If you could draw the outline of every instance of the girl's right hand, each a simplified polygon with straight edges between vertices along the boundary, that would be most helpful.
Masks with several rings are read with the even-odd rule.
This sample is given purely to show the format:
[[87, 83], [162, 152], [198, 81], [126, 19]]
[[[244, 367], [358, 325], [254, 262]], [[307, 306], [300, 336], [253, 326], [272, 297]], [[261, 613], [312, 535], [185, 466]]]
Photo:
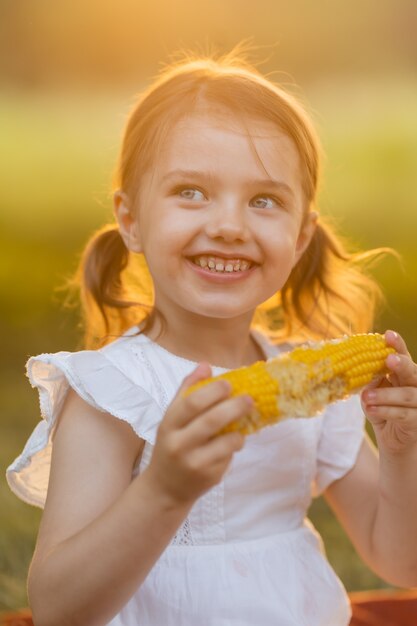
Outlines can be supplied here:
[[183, 391], [198, 381], [212, 376], [210, 366], [201, 362], [194, 371], [185, 379], [168, 409], [160, 425], [152, 458], [148, 468], [144, 473], [151, 482], [153, 490], [157, 490], [172, 501], [173, 505], [192, 505], [197, 498], [220, 481], [228, 466], [235, 452], [241, 449], [244, 443], [244, 436], [236, 432], [220, 435], [216, 434], [227, 424], [246, 415], [253, 405], [253, 399], [249, 396], [230, 397], [231, 387], [226, 380], [217, 380], [183, 397]]

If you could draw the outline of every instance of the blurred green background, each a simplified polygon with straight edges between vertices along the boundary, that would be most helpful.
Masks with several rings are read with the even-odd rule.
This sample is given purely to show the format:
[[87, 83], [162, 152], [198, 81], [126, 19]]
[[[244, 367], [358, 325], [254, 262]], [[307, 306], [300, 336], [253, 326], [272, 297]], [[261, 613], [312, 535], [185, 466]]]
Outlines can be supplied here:
[[[0, 0], [0, 248], [2, 360], [0, 366], [1, 421], [0, 460], [2, 472], [21, 450], [39, 417], [38, 398], [25, 379], [24, 366], [28, 355], [77, 348], [81, 337], [76, 312], [62, 309], [63, 294], [58, 289], [73, 270], [89, 233], [111, 217], [110, 180], [122, 128], [133, 97], [179, 47], [224, 52], [248, 36], [258, 49], [253, 58], [262, 62], [260, 68], [295, 91], [305, 101], [318, 126], [326, 154], [321, 199], [322, 212], [329, 214], [355, 247], [392, 246], [402, 255], [402, 264], [388, 258], [375, 271], [387, 296], [387, 306], [378, 319], [376, 330], [393, 327], [404, 335], [413, 354], [417, 356], [417, 255], [415, 241], [417, 230], [417, 3], [413, 0], [365, 0], [348, 3], [328, 0], [258, 1], [233, 0], [140, 2], [132, 0], [60, 0]], [[0, 486], [0, 611], [26, 606], [25, 581], [41, 512], [17, 500], [2, 479]], [[321, 499], [312, 507], [312, 518], [323, 534], [329, 558], [349, 590], [385, 586], [360, 561]]]

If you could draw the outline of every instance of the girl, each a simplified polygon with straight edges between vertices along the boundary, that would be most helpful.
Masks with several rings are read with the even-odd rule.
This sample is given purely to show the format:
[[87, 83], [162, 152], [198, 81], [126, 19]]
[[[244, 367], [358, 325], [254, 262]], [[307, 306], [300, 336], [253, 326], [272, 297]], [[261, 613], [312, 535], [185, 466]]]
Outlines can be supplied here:
[[[376, 292], [319, 217], [315, 207], [319, 162], [317, 137], [306, 114], [296, 99], [231, 55], [221, 60], [195, 59], [168, 69], [140, 98], [128, 121], [117, 171], [114, 201], [117, 223], [100, 231], [87, 247], [82, 266], [82, 293], [86, 312], [87, 350], [43, 355], [28, 360], [28, 377], [40, 392], [43, 417], [20, 456], [8, 469], [9, 486], [27, 502], [45, 507], [27, 586], [35, 625], [190, 626], [346, 626], [351, 616], [346, 594], [323, 554], [320, 539], [305, 517], [312, 497], [323, 492], [362, 557], [378, 574], [397, 586], [417, 586], [415, 521], [417, 514], [417, 371], [400, 336], [389, 330], [385, 341], [399, 352], [386, 360], [391, 373], [384, 386], [369, 388], [362, 394], [363, 412], [357, 397], [330, 406], [320, 417], [285, 421], [246, 438], [237, 433], [214, 436], [226, 423], [244, 416], [251, 405], [251, 397], [231, 397], [228, 383], [216, 381], [184, 397], [182, 392], [198, 380], [272, 356], [300, 338], [334, 336], [342, 332], [368, 330]], [[152, 280], [153, 304], [150, 308], [136, 281], [145, 262]], [[380, 459], [364, 433], [363, 411], [374, 426]], [[280, 334], [273, 332], [272, 321], [281, 312]]]

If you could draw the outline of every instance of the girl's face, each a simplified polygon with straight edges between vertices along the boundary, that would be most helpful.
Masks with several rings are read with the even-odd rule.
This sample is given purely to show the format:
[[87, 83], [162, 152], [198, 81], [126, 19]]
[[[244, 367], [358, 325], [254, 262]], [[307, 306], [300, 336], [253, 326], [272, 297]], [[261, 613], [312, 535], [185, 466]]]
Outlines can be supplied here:
[[251, 318], [257, 306], [282, 288], [295, 264], [308, 244], [314, 230], [315, 214], [310, 214], [302, 227], [305, 204], [302, 188], [299, 155], [292, 140], [271, 123], [248, 120], [249, 135], [230, 113], [215, 116], [201, 113], [185, 117], [176, 124], [163, 144], [154, 168], [142, 177], [138, 197], [139, 206], [134, 207], [136, 221], [127, 222], [119, 216], [122, 231], [134, 250], [143, 252], [154, 282], [156, 307], [169, 320], [172, 315], [182, 316], [185, 321], [190, 319], [190, 313], [199, 316], [229, 320], [243, 316]]

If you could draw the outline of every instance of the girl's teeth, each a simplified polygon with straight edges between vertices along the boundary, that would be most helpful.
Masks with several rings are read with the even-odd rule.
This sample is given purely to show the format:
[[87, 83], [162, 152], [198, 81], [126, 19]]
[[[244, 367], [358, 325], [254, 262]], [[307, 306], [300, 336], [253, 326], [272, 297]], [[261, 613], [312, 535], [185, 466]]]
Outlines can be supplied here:
[[217, 259], [213, 258], [200, 257], [195, 260], [196, 264], [203, 268], [207, 268], [211, 270], [211, 271], [224, 272], [242, 271], [246, 270], [250, 267], [250, 263], [246, 261], [237, 261], [236, 263], [226, 262], [226, 263]]

